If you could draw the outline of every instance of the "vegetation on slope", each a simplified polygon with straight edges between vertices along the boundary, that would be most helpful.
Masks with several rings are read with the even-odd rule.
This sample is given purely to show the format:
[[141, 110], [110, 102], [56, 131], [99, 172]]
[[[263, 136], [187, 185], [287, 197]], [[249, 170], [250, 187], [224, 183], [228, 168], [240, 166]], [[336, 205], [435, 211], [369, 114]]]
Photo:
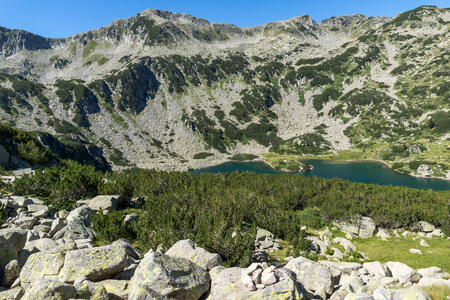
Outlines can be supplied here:
[[[106, 215], [95, 215], [93, 222], [101, 240], [112, 241], [121, 237], [132, 239], [144, 249], [155, 248], [160, 244], [170, 245], [181, 239], [191, 238], [210, 251], [219, 253], [225, 260], [227, 265], [248, 265], [254, 245], [253, 239], [256, 227], [265, 228], [292, 244], [296, 255], [308, 248], [300, 228], [304, 225], [317, 229], [335, 220], [346, 220], [355, 215], [371, 216], [378, 226], [386, 228], [402, 228], [410, 226], [421, 220], [427, 221], [443, 229], [446, 234], [450, 233], [450, 224], [448, 202], [450, 191], [438, 192], [397, 187], [360, 184], [336, 179], [329, 180], [313, 177], [243, 173], [195, 175], [191, 173], [138, 170], [133, 172], [101, 174], [90, 167], [84, 167], [76, 163], [70, 163], [63, 167], [55, 168], [17, 179], [10, 189], [17, 194], [34, 194], [45, 198], [48, 204], [56, 208], [70, 208], [77, 199], [98, 194], [119, 194], [125, 209]], [[145, 201], [141, 209], [125, 208], [134, 197], [144, 197]], [[124, 215], [135, 212], [140, 217], [133, 225], [126, 225], [123, 221]]]

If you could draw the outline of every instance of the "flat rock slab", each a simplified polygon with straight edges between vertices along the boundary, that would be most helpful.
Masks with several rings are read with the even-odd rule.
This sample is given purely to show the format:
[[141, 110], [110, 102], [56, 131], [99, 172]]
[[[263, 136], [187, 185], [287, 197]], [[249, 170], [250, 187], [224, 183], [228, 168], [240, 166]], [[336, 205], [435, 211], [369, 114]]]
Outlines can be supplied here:
[[111, 278], [116, 274], [125, 268], [128, 256], [126, 255], [126, 251], [124, 245], [110, 245], [106, 246], [86, 249], [68, 251], [65, 257], [64, 266], [59, 275], [59, 279], [64, 282], [72, 283], [79, 277], [85, 277], [89, 280], [94, 281], [98, 281]]
[[54, 253], [42, 252], [38, 252], [40, 253], [35, 253], [28, 257], [28, 258], [20, 273], [20, 279], [22, 283], [29, 283], [41, 279], [57, 279], [58, 275], [64, 264], [65, 256], [63, 252]]

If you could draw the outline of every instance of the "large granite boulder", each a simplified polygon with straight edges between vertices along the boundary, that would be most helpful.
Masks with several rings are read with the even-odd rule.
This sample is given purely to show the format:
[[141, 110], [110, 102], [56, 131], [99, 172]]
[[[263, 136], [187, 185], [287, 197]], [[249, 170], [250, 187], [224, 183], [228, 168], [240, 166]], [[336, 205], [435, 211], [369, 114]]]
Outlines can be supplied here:
[[334, 225], [338, 227], [341, 231], [345, 233], [349, 233], [355, 235], [359, 235], [360, 238], [368, 238], [373, 236], [376, 230], [376, 225], [372, 218], [363, 216], [359, 217], [355, 217], [349, 222], [335, 222]]
[[37, 280], [42, 279], [58, 279], [58, 275], [61, 269], [63, 268], [65, 256], [63, 252], [54, 253], [44, 252], [39, 252], [29, 256], [25, 264], [22, 268], [20, 274], [20, 279], [22, 283], [30, 283]]
[[119, 199], [119, 195], [100, 195], [90, 199], [88, 199], [77, 201], [78, 206], [79, 205], [85, 205], [94, 211], [98, 211], [101, 209], [105, 213], [117, 210], [118, 201]]
[[157, 252], [148, 252], [140, 263], [134, 274], [130, 282], [128, 300], [147, 299], [164, 299], [164, 297], [172, 299], [199, 299], [209, 288], [210, 275], [205, 269], [184, 258], [176, 258]]
[[280, 280], [276, 283], [254, 291], [250, 291], [249, 288], [244, 285], [241, 279], [242, 273], [246, 269], [236, 268], [229, 268], [223, 270], [213, 278], [211, 285], [211, 291], [207, 299], [208, 300], [239, 299], [291, 299], [306, 299], [306, 292], [300, 284], [295, 279], [295, 275], [289, 270], [283, 268], [275, 270], [275, 274]]
[[441, 268], [435, 267], [428, 267], [430, 268], [426, 268], [418, 269], [417, 272], [420, 273], [423, 277], [430, 278], [434, 278], [441, 279], [445, 277], [450, 277], [450, 275], [446, 272], [444, 272]]
[[85, 279], [86, 278], [79, 278], [74, 284], [74, 286], [77, 292], [77, 298], [80, 299], [103, 300], [109, 300], [108, 292], [105, 288], [102, 283], [95, 283]]
[[362, 268], [362, 266], [360, 263], [350, 262], [343, 262], [325, 261], [320, 261], [318, 262], [329, 267], [331, 267], [340, 270], [340, 271], [349, 275], [353, 273], [351, 272], [358, 270]]
[[42, 280], [37, 280], [32, 283], [21, 300], [51, 299], [52, 300], [68, 300], [74, 298], [76, 294], [76, 290], [74, 286], [55, 280], [41, 279]]
[[176, 242], [165, 254], [172, 257], [180, 258], [184, 258], [189, 260], [203, 268], [207, 270], [211, 270], [213, 268], [222, 264], [222, 260], [219, 254], [207, 252], [204, 248], [198, 246], [191, 240], [187, 239]]
[[59, 279], [64, 282], [72, 283], [79, 277], [86, 277], [88, 280], [97, 281], [111, 278], [116, 274], [124, 269], [127, 263], [128, 256], [127, 256], [125, 247], [122, 245], [111, 245], [107, 246], [85, 249], [68, 251], [65, 256], [64, 265], [59, 274]]
[[414, 270], [405, 264], [400, 262], [392, 262], [390, 261], [385, 264], [390, 270], [392, 274], [392, 277], [399, 279], [400, 284], [404, 284], [409, 282], [414, 283], [418, 283], [422, 276], [422, 275], [418, 273]]
[[298, 257], [290, 261], [286, 264], [285, 268], [293, 271], [296, 275], [298, 281], [308, 290], [313, 292], [321, 290], [325, 291], [326, 294], [330, 295], [333, 293], [334, 283], [333, 277], [328, 267], [324, 265], [310, 260], [302, 257]]

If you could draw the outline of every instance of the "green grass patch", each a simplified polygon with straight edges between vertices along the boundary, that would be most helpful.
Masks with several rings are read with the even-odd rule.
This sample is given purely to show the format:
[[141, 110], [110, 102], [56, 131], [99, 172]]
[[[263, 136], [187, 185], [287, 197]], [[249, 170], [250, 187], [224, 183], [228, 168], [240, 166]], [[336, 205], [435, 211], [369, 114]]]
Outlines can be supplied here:
[[422, 287], [422, 290], [426, 292], [433, 300], [444, 300], [448, 299], [447, 296], [450, 295], [450, 288], [449, 286], [439, 285], [434, 285], [432, 286], [426, 287]]
[[249, 154], [238, 154], [229, 158], [230, 160], [237, 161], [244, 161], [253, 160], [259, 157], [257, 155]]
[[[381, 241], [375, 237], [367, 239], [356, 239], [354, 242], [358, 249], [367, 255], [371, 261], [379, 261], [383, 263], [390, 261], [399, 261], [404, 263], [416, 270], [422, 268], [426, 268], [431, 266], [435, 266], [441, 268], [447, 272], [450, 272], [450, 240], [439, 238], [435, 238], [431, 239], [423, 238], [431, 247], [424, 247], [420, 246], [420, 241], [421, 237], [416, 236], [416, 240], [413, 240], [414, 236], [409, 237], [391, 238], [386, 242]], [[423, 253], [422, 255], [409, 253], [409, 249], [420, 249]]]

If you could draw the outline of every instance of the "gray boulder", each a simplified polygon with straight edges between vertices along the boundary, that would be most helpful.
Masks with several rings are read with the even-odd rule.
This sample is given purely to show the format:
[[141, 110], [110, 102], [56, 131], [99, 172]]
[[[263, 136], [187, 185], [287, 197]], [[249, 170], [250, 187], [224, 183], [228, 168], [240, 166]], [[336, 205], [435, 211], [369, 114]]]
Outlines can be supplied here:
[[332, 275], [328, 267], [319, 263], [310, 260], [302, 257], [298, 257], [290, 261], [286, 264], [285, 268], [290, 270], [295, 273], [299, 282], [308, 290], [313, 292], [322, 289], [330, 296], [333, 292], [334, 287]]
[[436, 229], [435, 226], [425, 221], [419, 221], [417, 224], [417, 230], [422, 232], [429, 233], [427, 232], [432, 232]]
[[109, 279], [119, 272], [123, 271], [127, 263], [128, 258], [125, 247], [122, 245], [111, 245], [107, 246], [86, 249], [67, 251], [64, 262], [64, 266], [60, 271], [58, 279], [64, 282], [72, 283], [79, 277], [85, 277], [89, 280], [98, 281], [105, 279]]
[[445, 277], [450, 277], [448, 273], [444, 272], [441, 268], [435, 267], [428, 267], [430, 268], [426, 268], [418, 269], [417, 272], [420, 273], [423, 277], [430, 278], [434, 278], [441, 279]]
[[100, 195], [91, 199], [87, 199], [78, 201], [77, 204], [80, 205], [85, 205], [94, 211], [99, 211], [101, 208], [103, 213], [105, 213], [117, 210], [118, 201], [119, 199], [119, 195]]
[[25, 264], [22, 268], [20, 274], [20, 279], [22, 283], [30, 283], [42, 279], [50, 279], [57, 280], [59, 272], [63, 268], [65, 256], [62, 252], [55, 253], [43, 252], [35, 253], [28, 257]]
[[205, 299], [210, 300], [237, 299], [308, 299], [313, 298], [309, 294], [310, 298], [306, 298], [307, 293], [295, 280], [295, 275], [289, 270], [283, 268], [275, 270], [275, 275], [281, 280], [274, 284], [251, 292], [241, 281], [241, 274], [246, 270], [239, 268], [230, 268], [224, 270], [215, 276], [211, 284], [211, 290], [210, 295]]
[[0, 231], [0, 278], [3, 274], [3, 271], [5, 267], [10, 261], [14, 260], [18, 260], [18, 254], [22, 249], [26, 243], [27, 235], [27, 231], [20, 229], [5, 229]]
[[423, 277], [423, 279], [422, 277], [417, 285], [421, 287], [426, 287], [435, 285], [436, 286], [445, 286], [450, 287], [450, 280], [440, 279], [442, 278], [437, 278]]
[[51, 237], [52, 237], [59, 231], [66, 226], [67, 222], [66, 223], [65, 219], [59, 218], [57, 218], [53, 220], [51, 224], [51, 228], [49, 232], [48, 232]]
[[334, 292], [330, 298], [330, 300], [344, 300], [347, 295], [355, 292], [354, 288], [349, 284], [344, 285], [340, 286], [338, 290]]
[[357, 251], [357, 247], [350, 241], [347, 239], [340, 237], [338, 237], [332, 240], [333, 243], [342, 245], [345, 249], [347, 251]]
[[147, 299], [164, 299], [164, 297], [175, 299], [199, 299], [209, 288], [210, 277], [208, 272], [199, 266], [184, 258], [176, 258], [157, 252], [152, 252], [146, 254], [136, 270], [133, 277], [130, 282], [128, 300]]
[[34, 247], [38, 249], [39, 251], [44, 252], [51, 252], [55, 250], [58, 246], [58, 245], [54, 240], [47, 238], [42, 238], [44, 239], [39, 239], [31, 241], [26, 243], [24, 247], [25, 250], [30, 250], [34, 248]]
[[4, 271], [4, 278], [3, 276], [2, 286], [9, 287], [13, 284], [16, 279], [20, 276], [20, 268], [19, 264], [17, 260], [12, 260], [5, 266]]
[[393, 300], [431, 300], [431, 299], [427, 293], [426, 293], [421, 289], [415, 286], [408, 288], [399, 290], [394, 293], [391, 298]]
[[74, 286], [60, 282], [61, 281], [53, 280], [44, 279], [40, 280], [37, 280], [32, 283], [21, 300], [51, 299], [54, 300], [68, 300], [76, 297], [76, 290]]
[[179, 258], [184, 258], [189, 260], [203, 268], [207, 270], [211, 270], [213, 268], [222, 264], [222, 260], [219, 254], [207, 252], [204, 248], [198, 246], [191, 240], [187, 239], [176, 242], [165, 254], [172, 257]]
[[75, 290], [76, 288], [77, 293], [76, 295], [78, 299], [87, 299], [104, 300], [108, 300], [109, 298], [107, 290], [105, 288], [102, 283], [95, 283], [85, 279], [86, 278], [79, 278], [74, 284]]
[[382, 288], [378, 288], [373, 292], [373, 296], [375, 300], [391, 300], [391, 298], [392, 294], [397, 290], [390, 290]]
[[359, 230], [359, 237], [365, 239], [365, 238], [369, 238], [373, 236], [377, 228], [375, 223], [372, 218], [368, 217], [361, 217], [360, 221]]
[[401, 284], [404, 284], [409, 282], [414, 283], [418, 283], [422, 276], [422, 275], [418, 273], [414, 270], [405, 264], [400, 262], [392, 262], [390, 261], [385, 264], [390, 270], [392, 274], [392, 277], [397, 278]]
[[68, 223], [68, 225], [64, 228], [66, 229], [63, 236], [70, 239], [74, 240], [81, 239], [93, 239], [97, 233], [87, 226], [85, 221], [83, 220], [77, 219], [79, 220], [74, 220]]
[[368, 270], [369, 274], [370, 274], [377, 277], [391, 277], [392, 275], [389, 269], [389, 268], [377, 261], [373, 262], [367, 262], [363, 264], [363, 267]]
[[34, 225], [35, 225], [37, 221], [36, 217], [32, 216], [28, 217], [22, 217], [16, 220], [15, 223], [18, 226], [23, 229], [32, 229]]

